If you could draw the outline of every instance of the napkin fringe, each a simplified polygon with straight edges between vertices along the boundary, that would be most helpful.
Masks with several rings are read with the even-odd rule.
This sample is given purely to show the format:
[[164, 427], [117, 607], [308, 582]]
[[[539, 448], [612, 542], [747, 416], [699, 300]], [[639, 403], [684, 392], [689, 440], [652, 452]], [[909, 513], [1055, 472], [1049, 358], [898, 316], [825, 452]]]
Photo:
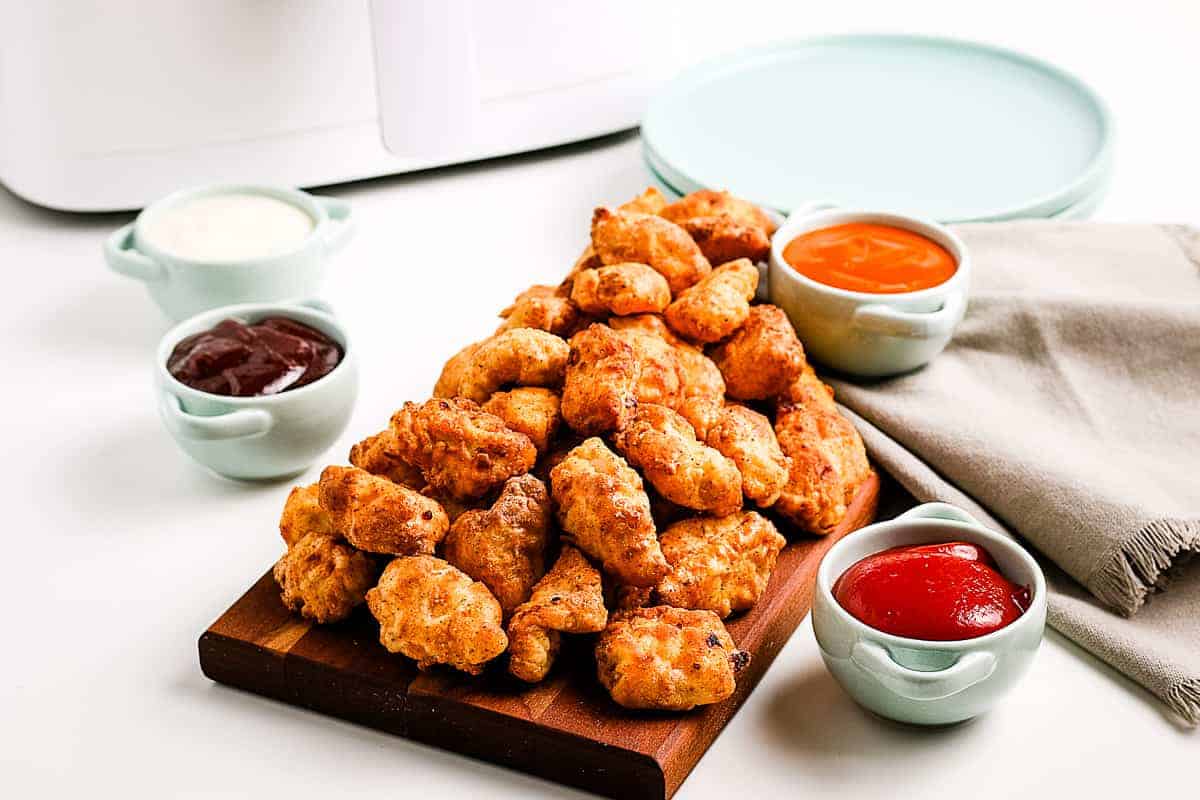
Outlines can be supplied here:
[[1172, 686], [1167, 690], [1165, 700], [1168, 706], [1177, 714], [1190, 725], [1195, 726], [1200, 724], [1200, 680], [1192, 679], [1182, 681]]
[[[1200, 550], [1200, 520], [1161, 519], [1153, 521], [1122, 543], [1118, 555], [1109, 559], [1089, 584], [1089, 588], [1105, 603], [1128, 618], [1139, 610], [1150, 592], [1162, 586], [1165, 572], [1170, 569], [1180, 554], [1189, 554]], [[1200, 689], [1193, 688], [1191, 692], [1200, 694]]]

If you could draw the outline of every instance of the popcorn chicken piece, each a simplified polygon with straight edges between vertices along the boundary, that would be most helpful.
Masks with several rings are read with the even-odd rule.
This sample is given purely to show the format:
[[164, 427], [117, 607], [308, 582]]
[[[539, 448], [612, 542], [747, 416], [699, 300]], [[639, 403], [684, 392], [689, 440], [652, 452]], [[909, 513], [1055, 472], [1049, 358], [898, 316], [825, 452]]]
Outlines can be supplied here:
[[677, 223], [690, 235], [706, 258], [714, 264], [745, 258], [755, 263], [766, 261], [770, 253], [771, 241], [769, 235], [757, 226], [748, 225], [729, 214], [722, 214], [691, 218]]
[[355, 607], [364, 603], [367, 591], [373, 586], [377, 570], [370, 557], [329, 535], [316, 532], [305, 535], [291, 546], [274, 567], [273, 575], [282, 592], [281, 597], [283, 604], [289, 609], [321, 624], [336, 622], [348, 617]]
[[514, 612], [508, 628], [510, 661], [509, 672], [523, 681], [537, 683], [546, 677], [560, 648], [562, 633], [594, 633], [603, 630], [607, 621], [607, 610], [604, 604], [601, 575], [576, 548], [565, 544], [553, 567], [535, 586], [531, 597]]
[[762, 209], [750, 202], [734, 196], [727, 191], [701, 190], [689, 194], [677, 201], [668, 205], [659, 212], [661, 216], [678, 224], [686, 220], [724, 215], [731, 217], [741, 224], [761, 230], [768, 239], [775, 231], [775, 226], [772, 220]]
[[517, 328], [503, 331], [483, 341], [472, 351], [467, 366], [463, 369], [454, 396], [464, 397], [479, 403], [486, 401], [494, 392], [506, 386], [530, 386], [559, 387], [562, 382], [569, 349], [566, 341], [550, 333], [532, 328]]
[[450, 398], [458, 395], [459, 387], [471, 365], [473, 357], [481, 342], [476, 342], [466, 346], [450, 358], [445, 364], [434, 387], [432, 395], [439, 398]]
[[745, 497], [762, 507], [768, 507], [775, 503], [788, 481], [789, 461], [782, 451], [769, 418], [744, 406], [733, 404], [724, 407], [709, 430], [705, 440], [707, 444], [733, 460], [742, 476], [742, 487]]
[[544, 285], [534, 285], [519, 294], [510, 305], [499, 313], [503, 320], [496, 333], [511, 329], [524, 328], [538, 329], [562, 337], [570, 334], [578, 319], [578, 311], [568, 294], [559, 287]]
[[779, 404], [776, 416], [775, 431], [782, 450], [790, 458], [789, 479], [774, 507], [779, 513], [808, 533], [823, 535], [832, 532], [845, 516], [848, 506], [860, 486], [871, 474], [860, 436], [851, 423], [834, 410], [830, 411], [819, 403], [797, 404], [785, 401]]
[[663, 532], [660, 542], [672, 570], [656, 586], [655, 595], [661, 603], [680, 608], [712, 611], [722, 618], [753, 607], [765, 589], [780, 552], [786, 541], [771, 522], [755, 512], [741, 512], [723, 517], [696, 517], [676, 523]]
[[712, 267], [689, 235], [679, 226], [658, 216], [598, 208], [594, 213], [592, 224], [592, 245], [603, 264], [630, 262], [648, 264], [666, 278], [672, 293], [677, 293], [690, 286], [709, 273]]
[[657, 314], [639, 314], [623, 317], [614, 317], [609, 319], [607, 324], [615, 330], [622, 331], [633, 329], [654, 335], [675, 347], [681, 347], [695, 351], [699, 348], [693, 343], [681, 338], [669, 328], [661, 315]]
[[350, 463], [370, 473], [419, 491], [425, 487], [426, 483], [419, 469], [403, 460], [400, 455], [394, 433], [389, 428], [352, 446], [349, 456]]
[[717, 419], [724, 405], [726, 391], [724, 379], [717, 365], [700, 351], [688, 348], [677, 348], [676, 353], [680, 367], [681, 383], [681, 394], [674, 407], [693, 427], [698, 437], [704, 438]]
[[749, 260], [743, 258], [717, 267], [706, 277], [680, 294], [666, 310], [664, 317], [668, 325], [681, 335], [698, 342], [711, 343], [726, 338], [743, 325], [750, 313], [749, 301], [754, 298], [759, 279], [758, 270]]
[[565, 459], [551, 470], [551, 489], [564, 539], [601, 563], [605, 571], [623, 583], [638, 586], [653, 586], [667, 571], [668, 567], [659, 546], [647, 496], [640, 476], [622, 459], [607, 448], [601, 439], [593, 437], [572, 450]]
[[537, 450], [527, 435], [508, 428], [500, 418], [484, 411], [475, 402], [462, 398], [442, 399], [434, 398], [422, 404], [408, 402], [392, 416], [391, 423], [400, 457], [420, 468], [428, 484], [436, 491], [459, 499], [480, 498], [510, 478], [528, 472], [536, 462]]
[[672, 409], [656, 404], [640, 404], [628, 425], [617, 433], [615, 442], [618, 449], [632, 465], [641, 469], [646, 479], [667, 499], [683, 507], [725, 515], [740, 509], [742, 504], [741, 476], [732, 460], [698, 441], [690, 424]]
[[720, 344], [712, 351], [711, 356], [723, 375], [728, 395], [741, 400], [752, 400], [772, 398], [786, 390], [800, 374], [806, 362], [803, 349], [786, 314], [777, 306], [764, 304], [752, 307], [746, 321], [731, 337]]
[[618, 207], [620, 211], [657, 215], [668, 205], [667, 198], [656, 187], [650, 186], [643, 193]]
[[539, 454], [545, 453], [557, 433], [561, 422], [560, 401], [558, 394], [551, 390], [538, 387], [519, 387], [507, 392], [496, 392], [482, 407], [483, 411], [496, 415], [511, 429], [525, 434], [533, 443]]
[[780, 397], [779, 401], [802, 405], [814, 405], [818, 408], [828, 412], [836, 414], [840, 413], [834, 400], [834, 389], [821, 381], [811, 366], [806, 362], [800, 374]]
[[650, 587], [637, 587], [625, 585], [617, 585], [613, 591], [613, 605], [615, 611], [625, 611], [647, 607], [651, 604], [654, 588]]
[[728, 699], [736, 689], [736, 676], [750, 661], [749, 653], [737, 649], [718, 616], [710, 611], [696, 611], [660, 606], [621, 612], [611, 617], [595, 648], [598, 677], [615, 702], [627, 708], [682, 711]]
[[544, 561], [552, 515], [549, 495], [543, 483], [531, 474], [508, 479], [497, 500], [489, 509], [465, 511], [453, 524], [444, 542], [444, 557], [449, 563], [487, 586], [506, 615], [527, 599], [535, 583], [544, 574]]
[[413, 556], [394, 559], [385, 569], [377, 586], [366, 593], [367, 606], [380, 624], [380, 642], [390, 652], [399, 653], [416, 660], [419, 669], [426, 670], [438, 664], [445, 664], [472, 675], [480, 675], [485, 664], [505, 651], [508, 641], [501, 625], [501, 607], [482, 582], [477, 582], [442, 559], [430, 556]]
[[633, 328], [616, 330], [617, 335], [631, 345], [638, 368], [638, 379], [634, 388], [634, 395], [637, 403], [657, 403], [670, 406], [675, 404], [682, 390], [681, 379], [681, 368], [675, 347], [656, 335]]
[[663, 311], [671, 301], [671, 293], [665, 278], [648, 265], [631, 262], [623, 262], [580, 272], [575, 276], [571, 291], [571, 299], [584, 313], [601, 314], [628, 315]]
[[631, 345], [605, 325], [594, 324], [572, 337], [561, 402], [561, 414], [571, 428], [585, 436], [609, 432], [623, 426], [636, 403], [636, 390], [640, 377], [640, 368]]
[[319, 500], [321, 508], [327, 513], [337, 534], [360, 550], [372, 553], [402, 555], [432, 553], [449, 528], [449, 521], [442, 507], [435, 501], [413, 490], [357, 468], [333, 465], [326, 468], [321, 475], [319, 485]]
[[309, 534], [313, 533], [337, 537], [332, 520], [319, 504], [319, 484], [315, 483], [308, 486], [292, 488], [285, 503], [279, 525], [280, 534], [289, 548]]

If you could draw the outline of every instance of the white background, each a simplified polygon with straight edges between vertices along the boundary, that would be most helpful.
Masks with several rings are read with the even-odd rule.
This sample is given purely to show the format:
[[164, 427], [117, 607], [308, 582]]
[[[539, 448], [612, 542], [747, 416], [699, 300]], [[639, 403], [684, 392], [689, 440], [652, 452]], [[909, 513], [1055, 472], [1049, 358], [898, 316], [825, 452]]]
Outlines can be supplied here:
[[[76, 217], [38, 210], [0, 192], [0, 248], [8, 299], [2, 325], [4, 393], [0, 402], [6, 445], [0, 480], [7, 512], [0, 586], [6, 644], [0, 666], [0, 792], [8, 796], [202, 797], [253, 794], [292, 798], [340, 796], [562, 796], [568, 789], [214, 685], [197, 670], [196, 636], [280, 554], [275, 522], [287, 487], [239, 485], [214, 478], [185, 460], [159, 426], [150, 386], [151, 354], [167, 325], [139, 286], [105, 271], [100, 255], [101, 238], [129, 216]], [[854, 707], [825, 672], [806, 622], [685, 784], [679, 798], [814, 796], [1107, 797], [1194, 792], [1199, 738], [1170, 724], [1153, 698], [1052, 633], [1029, 676], [997, 711], [949, 731], [922, 731], [885, 724]], [[555, 281], [579, 251], [593, 204], [621, 201], [646, 185], [635, 136], [557, 152], [331, 189], [355, 204], [361, 233], [333, 268], [326, 295], [354, 327], [363, 367], [360, 402], [350, 427], [331, 459], [340, 459], [352, 441], [381, 427], [396, 405], [426, 396], [443, 360], [465, 342], [489, 333], [504, 301], [533, 281]], [[764, 3], [690, 2], [678, 33], [695, 53], [716, 53], [750, 41], [836, 31], [893, 29], [962, 35], [1026, 49], [1080, 73], [1107, 96], [1119, 123], [1115, 181], [1099, 219], [1200, 222], [1200, 102], [1200, 19], [1188, 0], [1131, 2]]]

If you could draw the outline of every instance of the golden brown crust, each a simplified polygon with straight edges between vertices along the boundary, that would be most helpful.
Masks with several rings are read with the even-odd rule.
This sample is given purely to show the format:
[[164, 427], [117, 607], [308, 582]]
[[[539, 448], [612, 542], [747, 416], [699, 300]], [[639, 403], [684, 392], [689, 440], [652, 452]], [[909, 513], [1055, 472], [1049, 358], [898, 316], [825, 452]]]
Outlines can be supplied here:
[[592, 245], [603, 264], [630, 262], [647, 264], [660, 273], [667, 281], [673, 294], [690, 286], [709, 273], [711, 266], [689, 235], [677, 225], [658, 216], [596, 208], [592, 223]]
[[390, 428], [368, 437], [352, 446], [349, 456], [349, 460], [351, 464], [370, 473], [419, 491], [425, 487], [425, 481], [419, 469], [403, 460], [399, 453], [394, 434]]
[[786, 541], [771, 522], [755, 512], [741, 512], [723, 517], [696, 517], [676, 523], [663, 532], [660, 543], [672, 569], [656, 586], [655, 595], [661, 603], [680, 608], [709, 610], [724, 618], [735, 612], [749, 609], [758, 601], [766, 587], [780, 552]]
[[447, 561], [474, 579], [483, 582], [496, 598], [506, 615], [527, 599], [534, 585], [543, 574], [545, 556], [552, 516], [549, 495], [543, 483], [531, 474], [508, 479], [497, 500], [489, 509], [465, 511], [455, 521], [444, 541], [444, 556]]
[[444, 365], [432, 393], [432, 397], [446, 398], [455, 397], [458, 393], [460, 384], [471, 365], [474, 354], [482, 342], [476, 342], [466, 346], [453, 355]]
[[749, 663], [749, 653], [738, 650], [718, 617], [713, 612], [686, 610], [660, 606], [622, 612], [611, 617], [595, 648], [598, 677], [616, 703], [627, 708], [682, 711], [728, 699], [736, 689], [736, 673]]
[[693, 428], [684, 418], [670, 408], [655, 404], [640, 404], [628, 425], [616, 434], [615, 445], [631, 464], [641, 469], [644, 476], [664, 498], [684, 507], [724, 515], [740, 509], [742, 504], [741, 476], [732, 460], [697, 440]]
[[448, 530], [449, 520], [441, 506], [435, 501], [413, 490], [356, 468], [333, 465], [322, 471], [319, 486], [320, 505], [329, 515], [338, 534], [359, 550], [378, 554], [408, 555], [432, 553]]
[[484, 411], [474, 402], [461, 398], [444, 399], [434, 398], [422, 404], [408, 402], [392, 416], [391, 425], [401, 457], [420, 468], [427, 482], [435, 490], [460, 499], [481, 497], [511, 477], [528, 472], [535, 464], [537, 451], [527, 435], [508, 428], [500, 418]]
[[749, 301], [754, 298], [759, 276], [757, 268], [748, 260], [740, 259], [722, 265], [696, 284], [680, 294], [666, 310], [664, 317], [668, 325], [679, 334], [695, 341], [706, 343], [716, 342], [730, 335], [744, 324], [750, 313]]
[[519, 328], [532, 328], [548, 332], [560, 337], [567, 336], [574, 327], [578, 318], [578, 311], [571, 299], [558, 287], [546, 285], [534, 285], [519, 294], [510, 305], [500, 312], [503, 321], [496, 332]]
[[788, 480], [789, 463], [780, 446], [769, 419], [763, 415], [744, 406], [734, 404], [723, 407], [709, 430], [705, 440], [707, 444], [733, 460], [742, 476], [743, 495], [761, 507], [768, 507], [775, 503]]
[[768, 238], [775, 232], [775, 226], [770, 217], [756, 205], [735, 196], [726, 191], [700, 190], [689, 194], [677, 201], [668, 205], [659, 212], [662, 217], [678, 223], [691, 219], [723, 215], [727, 215], [744, 225], [760, 229]]
[[289, 547], [295, 544], [307, 535], [313, 533], [331, 536], [337, 536], [332, 519], [319, 505], [319, 484], [315, 483], [307, 486], [292, 488], [285, 503], [279, 525], [281, 537]]
[[769, 235], [760, 227], [746, 223], [729, 214], [721, 214], [690, 218], [677, 223], [690, 235], [709, 262], [715, 264], [744, 258], [756, 263], [766, 261], [769, 256], [771, 243]]
[[663, 311], [671, 301], [671, 292], [665, 278], [648, 265], [631, 262], [622, 262], [580, 272], [575, 277], [572, 285], [571, 298], [580, 309], [590, 314], [611, 314], [621, 316], [645, 313], [655, 313]]
[[572, 337], [563, 389], [561, 407], [562, 416], [571, 428], [585, 436], [610, 432], [623, 426], [636, 403], [635, 391], [640, 377], [640, 368], [631, 345], [605, 325], [594, 324]]
[[511, 429], [524, 434], [530, 438], [539, 454], [546, 452], [557, 433], [561, 422], [560, 399], [555, 391], [539, 387], [519, 387], [507, 392], [496, 392], [482, 407], [483, 411], [496, 415]]
[[367, 605], [380, 624], [380, 641], [386, 649], [416, 660], [419, 668], [425, 670], [437, 664], [445, 664], [472, 675], [481, 674], [484, 664], [502, 653], [507, 647], [507, 638], [501, 626], [501, 608], [483, 583], [477, 582], [445, 561], [431, 556], [395, 558], [385, 569], [377, 586], [366, 594]]
[[516, 328], [503, 331], [479, 343], [470, 354], [466, 366], [462, 367], [454, 396], [461, 396], [482, 403], [498, 390], [510, 386], [538, 386], [555, 388], [561, 385], [569, 349], [566, 341], [553, 334], [533, 328]]
[[666, 573], [667, 565], [659, 546], [647, 496], [640, 476], [598, 438], [592, 437], [572, 450], [565, 459], [551, 470], [551, 488], [564, 538], [601, 563], [605, 571], [624, 583], [639, 586], [653, 585]]
[[620, 211], [658, 215], [668, 204], [667, 198], [656, 187], [650, 186], [643, 193], [618, 207]]
[[785, 391], [801, 372], [805, 363], [804, 351], [786, 314], [777, 306], [765, 304], [752, 307], [744, 324], [729, 338], [713, 349], [711, 356], [723, 375], [728, 395], [741, 400], [752, 400], [773, 398]]
[[290, 546], [274, 567], [273, 575], [281, 590], [281, 600], [287, 608], [319, 623], [331, 623], [347, 618], [354, 608], [363, 603], [367, 592], [373, 586], [377, 570], [370, 557], [331, 536], [318, 533], [309, 533]]
[[514, 612], [508, 628], [510, 661], [509, 670], [516, 678], [532, 683], [541, 681], [548, 673], [559, 648], [561, 633], [595, 633], [604, 629], [607, 619], [600, 574], [576, 548], [565, 544], [553, 567], [534, 587], [531, 597]]
[[675, 347], [656, 335], [634, 328], [625, 328], [614, 332], [631, 346], [638, 366], [638, 377], [634, 391], [637, 403], [656, 403], [673, 406], [679, 398], [681, 390], [681, 368]]
[[662, 316], [658, 314], [642, 314], [623, 317], [614, 317], [608, 320], [608, 325], [617, 331], [637, 330], [654, 335], [675, 347], [681, 347], [693, 350], [699, 349], [696, 345], [680, 337], [668, 327]]

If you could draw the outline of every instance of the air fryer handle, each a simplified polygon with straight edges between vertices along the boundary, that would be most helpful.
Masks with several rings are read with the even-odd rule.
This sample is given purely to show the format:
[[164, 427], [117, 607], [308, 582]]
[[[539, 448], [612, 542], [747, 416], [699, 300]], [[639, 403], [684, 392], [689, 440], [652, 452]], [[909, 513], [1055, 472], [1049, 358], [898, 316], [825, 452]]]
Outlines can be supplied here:
[[397, 157], [426, 159], [471, 149], [478, 98], [478, 86], [470, 0], [372, 0], [371, 7], [379, 115], [384, 145]]

